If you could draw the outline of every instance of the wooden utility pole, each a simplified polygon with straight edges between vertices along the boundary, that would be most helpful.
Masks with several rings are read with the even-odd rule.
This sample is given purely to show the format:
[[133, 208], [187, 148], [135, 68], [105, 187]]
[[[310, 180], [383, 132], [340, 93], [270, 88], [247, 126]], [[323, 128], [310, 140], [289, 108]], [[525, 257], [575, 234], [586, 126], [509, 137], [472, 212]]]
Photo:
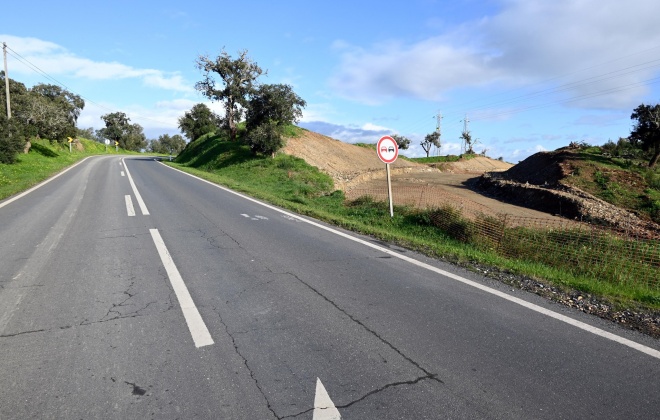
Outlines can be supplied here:
[[11, 119], [10, 98], [9, 79], [8, 75], [7, 64], [7, 53], [6, 49], [7, 47], [6, 42], [3, 42], [3, 46], [4, 68], [4, 72], [6, 92], [7, 119]]

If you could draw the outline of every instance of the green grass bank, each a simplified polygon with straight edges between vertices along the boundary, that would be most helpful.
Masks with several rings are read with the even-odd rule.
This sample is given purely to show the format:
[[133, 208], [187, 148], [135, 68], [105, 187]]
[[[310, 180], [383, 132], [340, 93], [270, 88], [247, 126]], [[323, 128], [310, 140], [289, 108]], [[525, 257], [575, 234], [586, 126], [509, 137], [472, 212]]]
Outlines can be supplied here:
[[[171, 165], [198, 176], [298, 213], [311, 216], [350, 230], [365, 234], [470, 268], [488, 266], [501, 273], [510, 273], [540, 280], [562, 289], [595, 295], [618, 308], [642, 308], [652, 310], [660, 310], [660, 286], [656, 284], [640, 284], [607, 277], [587, 265], [566, 265], [566, 248], [562, 247], [553, 255], [544, 254], [542, 259], [532, 254], [509, 250], [503, 254], [473, 234], [465, 235], [471, 231], [468, 222], [457, 213], [450, 228], [436, 221], [439, 209], [424, 211], [408, 207], [395, 207], [394, 217], [390, 218], [387, 204], [364, 197], [352, 202], [346, 202], [343, 192], [334, 190], [331, 178], [300, 159], [282, 154], [272, 157], [254, 156], [247, 147], [237, 142], [226, 141], [222, 136], [205, 136], [191, 143]], [[573, 252], [580, 253], [579, 247]]]

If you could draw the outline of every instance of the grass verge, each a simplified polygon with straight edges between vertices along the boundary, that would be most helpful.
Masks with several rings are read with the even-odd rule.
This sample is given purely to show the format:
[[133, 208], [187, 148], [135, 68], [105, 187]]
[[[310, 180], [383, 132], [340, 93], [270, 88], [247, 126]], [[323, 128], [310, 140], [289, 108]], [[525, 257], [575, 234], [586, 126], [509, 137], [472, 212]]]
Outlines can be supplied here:
[[0, 164], [0, 200], [4, 199], [20, 192], [26, 190], [61, 171], [67, 167], [88, 156], [106, 154], [124, 154], [129, 153], [122, 150], [116, 151], [114, 147], [108, 147], [107, 153], [104, 145], [94, 141], [83, 139], [79, 139], [84, 149], [79, 151], [74, 145], [70, 153], [68, 144], [52, 143], [47, 140], [32, 140], [32, 146], [29, 154], [20, 154], [16, 163], [12, 164]]
[[406, 207], [395, 207], [395, 216], [390, 218], [388, 205], [366, 197], [347, 203], [342, 191], [334, 191], [331, 179], [302, 160], [291, 156], [280, 154], [274, 158], [253, 156], [248, 149], [237, 142], [228, 142], [219, 136], [208, 136], [191, 143], [172, 166], [206, 179], [301, 214], [310, 216], [356, 232], [369, 235], [438, 258], [465, 266], [486, 265], [500, 271], [542, 280], [566, 290], [572, 289], [596, 295], [621, 308], [639, 308], [660, 309], [660, 291], [657, 286], [604, 280], [601, 274], [585, 270], [574, 270], [564, 264], [565, 254], [561, 252], [543, 259], [521, 256], [507, 257], [488, 247], [480, 246], [479, 241], [470, 239], [470, 228], [458, 214], [453, 226], [463, 227], [459, 236], [433, 222], [432, 212]]

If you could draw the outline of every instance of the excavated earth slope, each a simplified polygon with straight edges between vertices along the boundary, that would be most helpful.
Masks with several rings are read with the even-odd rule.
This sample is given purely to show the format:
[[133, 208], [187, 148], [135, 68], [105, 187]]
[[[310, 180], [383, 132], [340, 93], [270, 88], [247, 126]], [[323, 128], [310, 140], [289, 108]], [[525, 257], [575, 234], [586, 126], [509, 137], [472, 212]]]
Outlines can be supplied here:
[[560, 150], [552, 152], [538, 152], [507, 171], [496, 173], [486, 173], [474, 184], [481, 190], [501, 200], [569, 218], [608, 227], [631, 236], [650, 239], [660, 239], [660, 226], [652, 221], [642, 219], [634, 213], [611, 204], [565, 182], [566, 178], [572, 175], [571, 162], [577, 159], [577, 155], [569, 150]]

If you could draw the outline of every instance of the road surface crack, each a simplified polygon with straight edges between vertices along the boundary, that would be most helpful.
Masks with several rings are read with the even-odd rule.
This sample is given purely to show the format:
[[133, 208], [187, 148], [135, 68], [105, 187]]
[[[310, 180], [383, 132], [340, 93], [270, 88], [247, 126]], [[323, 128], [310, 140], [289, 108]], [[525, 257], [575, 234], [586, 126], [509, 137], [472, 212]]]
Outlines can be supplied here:
[[8, 338], [17, 336], [22, 335], [36, 333], [48, 331], [45, 329], [38, 329], [40, 330], [36, 330], [24, 331], [10, 334], [6, 334], [0, 335], [0, 338]]
[[228, 326], [224, 321], [217, 308], [214, 308], [214, 310], [218, 315], [219, 319], [221, 323], [224, 327], [227, 334], [230, 338], [231, 342], [236, 354], [242, 359], [244, 365], [248, 371], [256, 387], [264, 399], [267, 405], [268, 410], [273, 414], [274, 418], [279, 420], [281, 419], [276, 413], [272, 407], [270, 402], [267, 397], [259, 382], [251, 368], [246, 357], [239, 351], [238, 344], [233, 335], [230, 331]]
[[[204, 232], [200, 230], [201, 237], [207, 241], [212, 248], [219, 249], [242, 249], [240, 243], [235, 239], [229, 235], [223, 232], [220, 234], [212, 236], [208, 235]], [[218, 238], [227, 238], [231, 240], [235, 246], [228, 246], [221, 244], [218, 240]]]
[[350, 319], [372, 335], [418, 369], [425, 374], [420, 378], [433, 380], [441, 383], [445, 383], [437, 377], [437, 375], [430, 372], [410, 357], [405, 354], [395, 346], [375, 331], [366, 325], [356, 317], [348, 312], [326, 296], [293, 273], [288, 273], [319, 296], [345, 315]]

